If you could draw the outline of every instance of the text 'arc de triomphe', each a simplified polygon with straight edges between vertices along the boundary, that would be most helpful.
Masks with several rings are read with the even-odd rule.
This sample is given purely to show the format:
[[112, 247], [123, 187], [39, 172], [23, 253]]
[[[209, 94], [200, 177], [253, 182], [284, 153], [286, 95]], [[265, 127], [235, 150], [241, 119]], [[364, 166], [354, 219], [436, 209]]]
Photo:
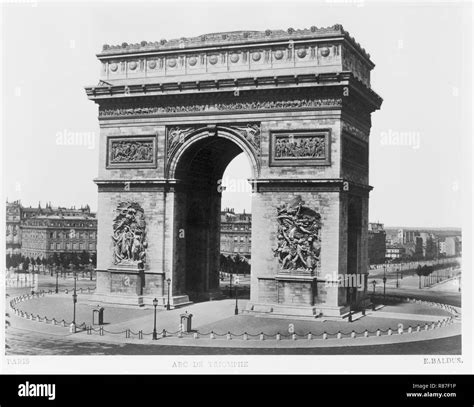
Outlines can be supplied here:
[[[101, 79], [97, 86], [86, 88], [87, 96], [99, 105], [100, 143], [98, 218], [97, 296], [105, 301], [147, 305], [155, 298], [164, 306], [169, 296], [173, 307], [197, 298], [216, 295], [219, 285], [220, 208], [221, 195], [218, 187], [226, 166], [243, 151], [252, 167], [252, 226], [251, 297], [246, 311], [308, 316], [345, 314], [350, 303], [356, 307], [367, 301], [367, 249], [369, 136], [372, 112], [380, 107], [382, 100], [370, 87], [370, 73], [374, 66], [365, 50], [339, 25], [327, 28], [226, 32], [174, 40], [105, 46], [98, 56], [101, 63]], [[343, 275], [362, 282], [362, 289], [348, 288]]]

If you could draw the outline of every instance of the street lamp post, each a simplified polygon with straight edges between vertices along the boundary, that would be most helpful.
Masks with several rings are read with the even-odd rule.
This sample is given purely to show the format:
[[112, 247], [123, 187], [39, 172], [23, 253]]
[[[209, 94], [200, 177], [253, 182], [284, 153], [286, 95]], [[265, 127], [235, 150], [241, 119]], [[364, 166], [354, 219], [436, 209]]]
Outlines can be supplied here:
[[153, 301], [154, 311], [154, 323], [153, 334], [152, 338], [153, 340], [157, 340], [156, 320], [156, 316], [158, 301], [155, 297]]
[[75, 331], [76, 321], [76, 306], [77, 300], [76, 281], [76, 273], [74, 273], [74, 289], [72, 297], [73, 297], [73, 319], [72, 324], [74, 328], [74, 332]]
[[348, 322], [352, 322], [352, 287], [350, 287], [348, 288], [349, 298], [349, 311]]
[[373, 289], [373, 298], [371, 302], [372, 304], [372, 310], [375, 311], [375, 304], [374, 300], [375, 296], [376, 280], [374, 280], [372, 281]]
[[387, 282], [386, 273], [386, 264], [384, 264], [384, 268], [383, 285], [383, 299], [385, 303], [386, 286], [386, 280]]
[[167, 284], [167, 304], [166, 309], [169, 310], [170, 310], [170, 287], [171, 279], [169, 278], [166, 280]]
[[55, 292], [57, 295], [59, 291], [58, 288], [58, 271], [56, 268], [56, 281]]
[[232, 284], [233, 274], [231, 273], [229, 273], [229, 281], [230, 279], [229, 286], [229, 297], [232, 298]]
[[234, 284], [235, 290], [235, 307], [234, 314], [237, 315], [238, 315], [239, 312], [238, 307], [238, 289], [239, 281], [237, 278]]
[[397, 270], [396, 275], [396, 288], [399, 288], [399, 273]]

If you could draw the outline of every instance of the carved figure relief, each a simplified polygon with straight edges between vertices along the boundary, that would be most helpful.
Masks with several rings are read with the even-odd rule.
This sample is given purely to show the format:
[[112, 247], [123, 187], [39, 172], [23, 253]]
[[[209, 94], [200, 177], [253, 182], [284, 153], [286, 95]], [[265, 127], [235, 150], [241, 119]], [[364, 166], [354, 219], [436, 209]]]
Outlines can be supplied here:
[[275, 151], [275, 158], [294, 158], [298, 157], [307, 158], [320, 158], [324, 157], [325, 151], [325, 139], [321, 136], [312, 136], [296, 138], [290, 136], [287, 138], [276, 138]]
[[[208, 128], [200, 126], [188, 127], [173, 126], [167, 129], [167, 135], [166, 143], [167, 149], [167, 158], [169, 159], [175, 152], [187, 139], [191, 133], [199, 133], [199, 130], [208, 131]], [[260, 125], [256, 123], [248, 123], [247, 125], [241, 126], [224, 125], [217, 127], [217, 131], [227, 129], [236, 132], [241, 135], [242, 138], [247, 141], [254, 150], [260, 155]]]
[[320, 267], [320, 261], [321, 239], [320, 233], [321, 227], [321, 218], [320, 214], [306, 206], [300, 195], [298, 195], [289, 202], [277, 208], [277, 218], [278, 228], [277, 241], [278, 239], [277, 247], [274, 251], [274, 256], [278, 258], [280, 269], [287, 272], [300, 271], [314, 275]]
[[113, 233], [112, 238], [114, 247], [113, 252], [114, 259], [114, 264], [124, 264], [137, 265], [143, 269], [146, 259], [146, 250], [147, 246], [146, 237], [146, 225], [144, 211], [138, 203], [125, 201], [118, 204], [116, 211], [116, 215], [113, 222]]
[[270, 165], [278, 166], [289, 165], [326, 165], [330, 164], [330, 159], [329, 155], [330, 149], [330, 145], [329, 130], [317, 130], [313, 131], [279, 132], [271, 133], [271, 148]]
[[108, 168], [151, 167], [155, 166], [156, 158], [156, 140], [155, 136], [142, 136], [140, 137], [131, 137], [127, 138], [119, 137], [109, 137], [108, 142]]
[[229, 103], [205, 104], [166, 106], [127, 107], [101, 108], [99, 111], [99, 117], [139, 115], [149, 115], [167, 113], [186, 113], [208, 111], [232, 111], [255, 110], [290, 109], [301, 108], [336, 107], [342, 106], [342, 99], [303, 99], [272, 101], [241, 102]]

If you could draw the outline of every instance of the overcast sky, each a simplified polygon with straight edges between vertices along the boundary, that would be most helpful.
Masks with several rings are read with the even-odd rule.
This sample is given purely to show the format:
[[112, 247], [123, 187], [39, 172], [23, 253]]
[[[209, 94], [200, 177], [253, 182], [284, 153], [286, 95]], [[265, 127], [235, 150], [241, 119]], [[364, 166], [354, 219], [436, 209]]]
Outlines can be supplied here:
[[[23, 0], [4, 5], [2, 27], [3, 110], [4, 196], [10, 200], [21, 199], [24, 204], [37, 205], [38, 201], [70, 206], [88, 203], [95, 210], [97, 206], [97, 188], [93, 182], [98, 170], [98, 134], [97, 106], [86, 98], [83, 86], [98, 84], [99, 64], [95, 56], [105, 44], [133, 43], [191, 36], [220, 31], [324, 27], [339, 23], [369, 52], [376, 66], [372, 73], [372, 87], [384, 100], [381, 110], [374, 113], [370, 144], [370, 183], [374, 188], [370, 200], [370, 220], [392, 225], [458, 227], [467, 221], [463, 216], [463, 200], [470, 196], [470, 179], [465, 177], [471, 151], [470, 115], [471, 111], [471, 12], [469, 3], [454, 5], [432, 3], [391, 5], [354, 0], [335, 0], [320, 2], [248, 2], [190, 3], [178, 2], [71, 4], [61, 5]], [[242, 154], [229, 165], [224, 178], [238, 185], [238, 178], [251, 176], [247, 159]], [[251, 210], [249, 193], [228, 193], [224, 197], [223, 207]], [[61, 144], [63, 134], [70, 131], [91, 135], [88, 142], [73, 146]], [[409, 132], [411, 142], [397, 146], [396, 132]]]

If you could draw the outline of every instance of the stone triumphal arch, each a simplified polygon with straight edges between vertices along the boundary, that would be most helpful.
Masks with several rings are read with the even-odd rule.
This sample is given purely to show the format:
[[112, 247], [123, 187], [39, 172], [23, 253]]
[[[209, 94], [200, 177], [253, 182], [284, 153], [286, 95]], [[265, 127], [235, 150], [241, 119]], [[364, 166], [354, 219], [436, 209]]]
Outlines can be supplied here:
[[[217, 185], [231, 159], [244, 152], [252, 167], [252, 233], [251, 298], [246, 312], [309, 316], [345, 314], [350, 303], [356, 308], [366, 301], [368, 194], [368, 145], [372, 111], [379, 109], [382, 99], [370, 88], [370, 72], [374, 66], [365, 50], [339, 25], [327, 28], [226, 32], [167, 41], [105, 46], [98, 56], [101, 66], [101, 78], [98, 85], [86, 88], [87, 96], [99, 105], [100, 139], [100, 163], [97, 184], [99, 193], [98, 234], [97, 295], [104, 301], [145, 305], [157, 297], [160, 305], [180, 306], [196, 298], [215, 295], [218, 290], [220, 211], [221, 192]], [[361, 283], [358, 288], [348, 287], [346, 275]]]

